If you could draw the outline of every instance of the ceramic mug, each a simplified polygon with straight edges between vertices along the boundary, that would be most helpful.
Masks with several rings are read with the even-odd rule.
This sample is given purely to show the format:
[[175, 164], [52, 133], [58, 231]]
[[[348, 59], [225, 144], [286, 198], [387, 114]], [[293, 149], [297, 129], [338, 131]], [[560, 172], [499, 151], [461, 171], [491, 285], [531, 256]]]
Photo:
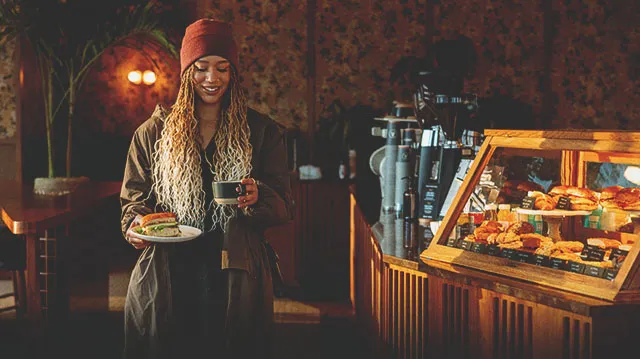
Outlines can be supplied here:
[[[246, 186], [238, 180], [234, 181], [223, 181], [213, 182], [212, 185], [214, 200], [219, 204], [238, 204], [238, 196], [242, 196], [246, 194]], [[240, 192], [237, 191], [237, 188], [240, 188]]]

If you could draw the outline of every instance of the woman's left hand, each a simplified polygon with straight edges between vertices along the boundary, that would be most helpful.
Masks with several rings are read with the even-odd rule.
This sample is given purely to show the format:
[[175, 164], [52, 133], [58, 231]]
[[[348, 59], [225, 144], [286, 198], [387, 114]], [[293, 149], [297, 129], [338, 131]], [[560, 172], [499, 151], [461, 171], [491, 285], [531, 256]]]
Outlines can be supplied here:
[[238, 197], [238, 208], [244, 208], [250, 206], [257, 203], [259, 196], [258, 191], [258, 187], [256, 181], [252, 178], [246, 178], [241, 180], [241, 184], [245, 185], [246, 191], [246, 195]]

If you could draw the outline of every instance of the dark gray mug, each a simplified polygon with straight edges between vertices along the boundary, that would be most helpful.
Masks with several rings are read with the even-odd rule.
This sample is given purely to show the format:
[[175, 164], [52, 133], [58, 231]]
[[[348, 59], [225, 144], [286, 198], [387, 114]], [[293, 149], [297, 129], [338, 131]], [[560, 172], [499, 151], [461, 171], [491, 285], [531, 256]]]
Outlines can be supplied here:
[[[246, 186], [239, 181], [220, 181], [214, 182], [212, 184], [214, 199], [218, 204], [238, 204], [237, 196], [242, 196], [246, 194]], [[237, 188], [240, 188], [240, 192], [237, 191]]]

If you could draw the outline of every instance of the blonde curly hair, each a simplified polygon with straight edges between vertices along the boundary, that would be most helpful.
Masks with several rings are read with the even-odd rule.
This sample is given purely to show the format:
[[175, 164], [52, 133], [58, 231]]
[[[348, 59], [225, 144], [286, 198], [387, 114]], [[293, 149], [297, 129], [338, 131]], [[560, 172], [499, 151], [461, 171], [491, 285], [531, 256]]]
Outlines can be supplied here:
[[207, 209], [212, 208], [213, 228], [225, 228], [226, 222], [237, 214], [235, 206], [227, 205], [219, 205], [214, 201], [206, 203], [202, 180], [202, 161], [208, 161], [215, 181], [238, 180], [249, 177], [252, 169], [251, 163], [252, 149], [250, 141], [250, 131], [247, 121], [247, 101], [239, 81], [239, 75], [234, 66], [230, 66], [231, 74], [229, 87], [223, 97], [221, 116], [214, 135], [216, 149], [211, 159], [201, 158], [200, 135], [198, 120], [195, 116], [194, 64], [182, 74], [180, 88], [175, 102], [165, 119], [161, 135], [155, 145], [152, 161], [152, 170], [153, 190], [158, 204], [167, 210], [175, 213], [180, 223], [190, 225], [205, 230], [204, 226]]

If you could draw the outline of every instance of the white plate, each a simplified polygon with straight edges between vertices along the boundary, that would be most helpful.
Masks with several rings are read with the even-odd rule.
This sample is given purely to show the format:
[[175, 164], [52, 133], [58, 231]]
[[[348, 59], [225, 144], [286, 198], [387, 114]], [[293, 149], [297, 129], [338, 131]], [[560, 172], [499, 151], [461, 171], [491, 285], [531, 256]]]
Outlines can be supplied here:
[[197, 228], [185, 225], [178, 225], [181, 232], [181, 236], [171, 237], [162, 237], [150, 236], [136, 233], [132, 232], [136, 236], [142, 239], [153, 242], [162, 243], [172, 243], [188, 241], [198, 237], [202, 234], [201, 230]]

